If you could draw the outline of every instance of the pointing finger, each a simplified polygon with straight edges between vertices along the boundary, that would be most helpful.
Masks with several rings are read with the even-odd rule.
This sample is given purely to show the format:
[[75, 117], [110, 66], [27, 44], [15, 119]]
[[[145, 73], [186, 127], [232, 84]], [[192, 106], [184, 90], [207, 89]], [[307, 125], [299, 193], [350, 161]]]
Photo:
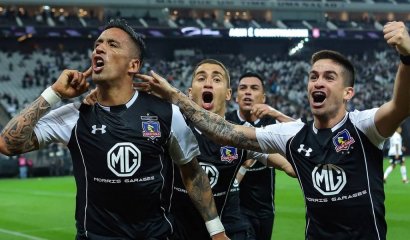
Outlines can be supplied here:
[[85, 78], [89, 78], [87, 77], [91, 76], [92, 72], [92, 67], [89, 67], [84, 73], [83, 71], [83, 75]]

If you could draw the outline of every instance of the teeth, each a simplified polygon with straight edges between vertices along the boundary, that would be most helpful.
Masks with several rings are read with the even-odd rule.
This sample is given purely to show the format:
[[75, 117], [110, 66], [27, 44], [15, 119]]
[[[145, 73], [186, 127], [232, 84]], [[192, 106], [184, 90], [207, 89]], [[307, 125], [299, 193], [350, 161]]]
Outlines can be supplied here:
[[99, 58], [96, 62], [97, 67], [100, 67], [104, 65], [104, 61], [100, 59]]

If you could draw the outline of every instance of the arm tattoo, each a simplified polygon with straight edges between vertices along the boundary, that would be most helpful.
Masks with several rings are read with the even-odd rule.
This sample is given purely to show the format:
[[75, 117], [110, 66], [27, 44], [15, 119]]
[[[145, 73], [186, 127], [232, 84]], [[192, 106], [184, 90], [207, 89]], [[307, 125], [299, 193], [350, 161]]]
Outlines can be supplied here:
[[230, 123], [220, 116], [204, 109], [197, 105], [184, 94], [178, 91], [177, 96], [175, 103], [181, 110], [184, 114], [197, 128], [203, 132], [210, 138], [216, 142], [220, 144], [224, 144], [246, 149], [257, 151], [261, 151], [260, 146], [256, 139], [251, 139], [242, 132], [237, 129], [234, 124]]
[[31, 104], [10, 120], [1, 133], [1, 137], [3, 138], [6, 144], [7, 148], [13, 155], [30, 151], [38, 149], [39, 145], [36, 137], [33, 130], [35, 125], [38, 121], [50, 108], [49, 103], [45, 101], [43, 97], [39, 97]]
[[202, 169], [195, 158], [192, 161], [181, 167], [181, 175], [187, 192], [196, 208], [204, 220], [204, 221], [208, 221], [213, 219], [217, 217], [218, 215], [208, 177]]

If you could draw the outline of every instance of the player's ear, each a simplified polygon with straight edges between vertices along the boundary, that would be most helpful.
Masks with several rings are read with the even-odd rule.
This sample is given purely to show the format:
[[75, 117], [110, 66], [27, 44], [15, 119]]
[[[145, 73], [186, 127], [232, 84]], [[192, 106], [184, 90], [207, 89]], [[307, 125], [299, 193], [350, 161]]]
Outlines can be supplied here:
[[129, 64], [129, 68], [128, 73], [135, 74], [139, 72], [141, 65], [141, 60], [136, 58], [134, 58], [130, 60]]
[[231, 100], [232, 94], [232, 89], [230, 88], [228, 88], [226, 94], [226, 99], [227, 101]]
[[353, 98], [354, 94], [355, 94], [354, 89], [353, 87], [345, 87], [344, 91], [344, 95], [343, 98], [345, 101], [349, 101]]
[[192, 98], [192, 88], [190, 88], [192, 87], [188, 88], [188, 96], [191, 100]]

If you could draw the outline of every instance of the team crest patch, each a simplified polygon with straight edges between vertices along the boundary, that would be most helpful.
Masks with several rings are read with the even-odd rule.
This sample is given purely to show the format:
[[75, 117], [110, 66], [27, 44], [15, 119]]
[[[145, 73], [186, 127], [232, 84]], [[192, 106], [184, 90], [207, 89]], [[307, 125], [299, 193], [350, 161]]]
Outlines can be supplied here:
[[340, 132], [334, 137], [333, 138], [333, 144], [334, 142], [336, 152], [339, 152], [343, 150], [349, 150], [350, 147], [355, 141], [351, 136], [348, 130], [346, 129], [345, 129]]
[[161, 137], [160, 125], [158, 121], [143, 121], [142, 123], [143, 133], [143, 137], [147, 137], [151, 139], [155, 139], [156, 138]]
[[226, 161], [230, 163], [234, 160], [238, 159], [238, 157], [237, 148], [229, 146], [225, 146], [220, 148], [221, 155], [221, 159], [222, 161]]

